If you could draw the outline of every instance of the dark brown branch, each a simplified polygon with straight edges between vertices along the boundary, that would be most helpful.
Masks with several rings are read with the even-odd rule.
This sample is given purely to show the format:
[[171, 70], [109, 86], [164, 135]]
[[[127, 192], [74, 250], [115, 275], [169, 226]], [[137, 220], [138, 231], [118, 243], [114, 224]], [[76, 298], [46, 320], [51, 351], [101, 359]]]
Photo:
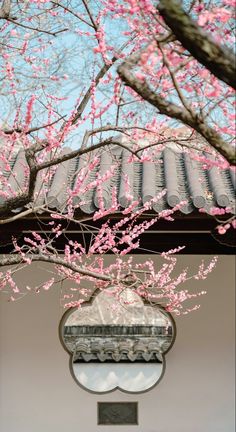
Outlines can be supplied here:
[[124, 83], [130, 87], [140, 95], [145, 100], [158, 109], [159, 113], [178, 120], [194, 129], [232, 165], [236, 165], [236, 157], [234, 148], [227, 142], [212, 128], [207, 124], [201, 116], [195, 113], [192, 114], [183, 107], [177, 105], [163, 98], [157, 93], [150, 88], [146, 81], [141, 81], [133, 74], [132, 69], [138, 64], [141, 53], [139, 52], [131, 56], [118, 67], [118, 73]]
[[29, 172], [28, 191], [24, 192], [17, 196], [7, 199], [4, 203], [0, 205], [0, 215], [4, 216], [5, 215], [10, 213], [13, 209], [24, 207], [28, 204], [33, 201], [34, 192], [38, 170], [37, 171], [37, 166], [35, 158], [35, 151], [32, 146], [31, 148], [25, 150], [25, 155], [29, 168]]
[[[91, 152], [112, 144], [118, 145], [123, 148], [130, 151], [132, 153], [134, 153], [131, 148], [130, 148], [124, 144], [117, 141], [112, 137], [110, 137], [98, 143], [90, 147], [77, 149], [65, 155], [59, 156], [56, 158], [46, 162], [44, 162], [37, 166], [37, 171], [59, 164], [63, 162], [74, 158]], [[89, 136], [93, 134], [94, 133], [90, 133]], [[108, 130], [110, 129], [105, 129]]]
[[94, 19], [90, 10], [87, 3], [87, 0], [82, 0], [82, 1], [87, 12], [93, 27], [95, 30], [96, 32], [98, 29], [98, 27], [95, 21], [94, 20]]
[[[91, 97], [92, 85], [91, 85], [87, 91], [81, 102], [78, 107], [76, 111], [76, 113], [72, 121], [72, 124], [76, 124], [76, 123], [81, 117]], [[108, 65], [109, 64], [104, 65], [100, 70], [97, 75], [95, 79], [95, 85], [97, 86], [99, 82], [110, 68], [112, 65], [117, 59], [118, 58], [114, 58], [113, 60], [112, 58], [112, 63]]]
[[32, 208], [31, 208], [24, 211], [8, 218], [6, 219], [0, 219], [0, 225], [3, 225], [9, 223], [14, 222], [19, 219], [29, 215], [35, 213], [39, 210], [44, 210], [44, 206], [40, 206]]
[[11, 0], [3, 0], [2, 5], [2, 7], [0, 9], [0, 19], [5, 19], [9, 17], [10, 13], [11, 4]]
[[[34, 197], [34, 193], [37, 175], [40, 170], [47, 168], [57, 165], [63, 162], [93, 151], [111, 144], [116, 144], [127, 150], [128, 150], [132, 153], [134, 153], [131, 148], [122, 143], [120, 143], [111, 137], [93, 146], [86, 148], [73, 151], [65, 155], [59, 156], [55, 158], [37, 165], [35, 154], [39, 151], [43, 149], [42, 144], [36, 144], [25, 150], [25, 155], [29, 168], [29, 177], [28, 188], [27, 192], [21, 193], [20, 195], [7, 199], [4, 203], [0, 205], [0, 216], [4, 217], [9, 215], [11, 211], [15, 209], [24, 207], [31, 202], [33, 202]], [[104, 130], [109, 130], [113, 128], [110, 126], [102, 128]]]
[[56, 36], [61, 33], [69, 30], [66, 28], [53, 32], [39, 28], [32, 27], [21, 23], [17, 22], [17, 19], [15, 18], [6, 17], [5, 19], [10, 22], [23, 28], [39, 32], [40, 33], [44, 33], [52, 36]]
[[79, 20], [92, 28], [94, 28], [94, 26], [92, 25], [87, 21], [75, 12], [64, 5], [60, 3], [57, 1], [52, 1], [53, 4], [59, 7], [60, 7], [77, 18]]
[[105, 275], [95, 272], [86, 269], [78, 266], [74, 263], [67, 262], [62, 258], [58, 257], [54, 255], [33, 254], [29, 254], [25, 256], [25, 260], [21, 255], [9, 255], [0, 259], [0, 267], [11, 265], [15, 265], [20, 264], [26, 262], [26, 259], [30, 259], [33, 262], [46, 262], [58, 265], [60, 265], [73, 271], [80, 274], [91, 277], [95, 279], [106, 281], [108, 282], [112, 280], [110, 276]]
[[169, 27], [185, 49], [189, 51], [193, 57], [199, 61], [203, 65], [213, 74], [219, 79], [223, 81], [227, 84], [236, 89], [236, 80], [235, 57], [232, 51], [226, 47], [218, 45], [207, 33], [198, 26], [184, 10], [181, 6], [180, 2], [176, 0], [160, 0], [157, 7], [165, 22]]
[[6, 135], [11, 135], [14, 133], [23, 133], [26, 135], [40, 130], [51, 126], [57, 123], [65, 118], [67, 116], [63, 116], [59, 118], [52, 122], [41, 126], [35, 127], [33, 127], [25, 131], [23, 130], [25, 129], [21, 128], [7, 129], [3, 130], [3, 133]]
[[[117, 56], [113, 56], [112, 60], [111, 58], [110, 64], [105, 64], [100, 70], [97, 75], [95, 79], [95, 85], [97, 86], [99, 82], [113, 65], [118, 59], [119, 57], [119, 53], [121, 53], [124, 49], [128, 45], [130, 41], [127, 41], [118, 51]], [[72, 124], [76, 124], [76, 123], [81, 117], [91, 97], [92, 87], [92, 85], [91, 85], [77, 108], [75, 115], [72, 121]]]
[[12, 210], [26, 206], [29, 202], [29, 197], [27, 192], [25, 192], [15, 197], [9, 198], [2, 204], [0, 206], [0, 216], [8, 215], [11, 214], [11, 210]]

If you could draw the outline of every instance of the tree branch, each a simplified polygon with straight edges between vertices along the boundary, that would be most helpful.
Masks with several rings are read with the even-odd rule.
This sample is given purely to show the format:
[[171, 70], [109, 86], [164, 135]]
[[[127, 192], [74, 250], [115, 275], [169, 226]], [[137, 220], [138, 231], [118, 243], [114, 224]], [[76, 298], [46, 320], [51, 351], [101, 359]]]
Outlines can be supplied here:
[[76, 265], [75, 263], [71, 263], [66, 261], [62, 258], [55, 256], [36, 254], [31, 254], [33, 255], [28, 255], [24, 257], [20, 255], [9, 255], [0, 259], [0, 267], [25, 263], [27, 258], [32, 262], [46, 262], [62, 266], [82, 275], [105, 281], [112, 282], [112, 277], [105, 275], [85, 269]]
[[32, 27], [18, 22], [16, 18], [4, 17], [6, 20], [10, 22], [15, 24], [16, 25], [26, 29], [32, 30], [40, 33], [44, 33], [52, 36], [56, 36], [61, 33], [69, 30], [66, 28], [53, 32], [39, 28]]
[[184, 10], [181, 6], [180, 2], [176, 0], [160, 0], [157, 7], [165, 22], [169, 27], [185, 49], [187, 49], [192, 55], [197, 60], [219, 79], [223, 81], [227, 84], [236, 89], [236, 80], [235, 57], [232, 51], [226, 47], [218, 45], [209, 35], [198, 26]]
[[17, 214], [13, 216], [6, 219], [0, 219], [0, 225], [1, 225], [13, 222], [21, 218], [29, 215], [30, 214], [35, 213], [39, 210], [43, 210], [44, 208], [44, 206], [39, 206], [37, 207], [31, 208]]
[[[99, 149], [108, 145], [115, 144], [129, 151], [134, 154], [134, 152], [129, 146], [124, 144], [117, 141], [112, 137], [104, 140], [93, 146], [68, 152], [68, 154], [62, 155], [48, 161], [38, 164], [35, 159], [35, 154], [43, 148], [41, 144], [36, 144], [25, 150], [25, 155], [29, 168], [30, 175], [29, 173], [28, 191], [23, 193], [19, 195], [8, 199], [0, 205], [0, 216], [8, 215], [10, 211], [19, 208], [24, 207], [32, 201], [33, 203], [35, 186], [38, 172], [46, 168], [57, 165], [63, 162]], [[118, 130], [118, 128], [113, 128], [110, 126], [99, 128], [104, 131], [113, 129]], [[94, 132], [87, 132], [88, 137]], [[96, 133], [102, 130], [97, 129], [95, 133]]]
[[3, 0], [2, 5], [2, 7], [0, 9], [0, 19], [5, 19], [9, 17], [10, 13], [11, 4], [11, 0]]
[[87, 12], [93, 27], [95, 30], [96, 32], [98, 29], [98, 27], [95, 21], [94, 20], [94, 19], [90, 10], [87, 3], [87, 0], [82, 0], [82, 4], [83, 3], [85, 8]]
[[57, 123], [65, 118], [66, 117], [65, 115], [47, 124], [45, 124], [41, 126], [35, 127], [30, 128], [25, 131], [24, 132], [23, 128], [5, 129], [3, 129], [3, 133], [6, 135], [10, 135], [14, 133], [23, 133], [26, 135], [40, 130], [51, 126]]
[[236, 157], [234, 148], [227, 142], [212, 128], [207, 124], [201, 116], [195, 113], [191, 113], [184, 108], [173, 103], [163, 98], [151, 89], [145, 80], [144, 81], [137, 78], [134, 74], [132, 70], [139, 62], [142, 51], [132, 55], [118, 67], [118, 73], [124, 83], [130, 87], [145, 100], [158, 109], [160, 113], [174, 119], [178, 120], [194, 129], [232, 165], [236, 165]]
[[60, 7], [77, 18], [79, 20], [92, 28], [94, 28], [94, 26], [92, 25], [87, 21], [79, 15], [72, 10], [57, 1], [52, 1], [53, 4], [59, 7]]
[[[95, 81], [95, 85], [97, 86], [99, 82], [108, 71], [118, 59], [119, 55], [130, 42], [130, 40], [124, 44], [118, 51], [117, 56], [115, 54], [111, 60], [110, 64], [105, 64], [100, 70], [96, 76]], [[93, 86], [91, 85], [77, 108], [75, 115], [72, 121], [72, 125], [76, 124], [76, 123], [81, 117], [90, 99]]]

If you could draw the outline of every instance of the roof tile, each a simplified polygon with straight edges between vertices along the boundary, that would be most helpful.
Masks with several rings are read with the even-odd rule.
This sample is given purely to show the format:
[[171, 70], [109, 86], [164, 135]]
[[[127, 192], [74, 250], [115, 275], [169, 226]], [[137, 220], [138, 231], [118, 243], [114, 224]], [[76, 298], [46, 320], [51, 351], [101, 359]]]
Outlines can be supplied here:
[[[181, 207], [180, 212], [187, 214], [203, 207], [208, 214], [213, 206], [231, 207], [231, 212], [235, 213], [235, 189], [236, 185], [235, 172], [231, 169], [222, 170], [215, 167], [208, 169], [203, 168], [202, 164], [194, 159], [184, 151], [177, 151], [171, 148], [166, 148], [151, 162], [130, 161], [130, 154], [128, 150], [112, 146], [103, 150], [64, 162], [56, 167], [54, 175], [49, 185], [43, 181], [42, 173], [39, 173], [36, 184], [35, 198], [37, 206], [45, 204], [60, 211], [66, 211], [67, 188], [73, 189], [74, 194], [73, 201], [83, 213], [92, 214], [100, 208], [102, 199], [105, 210], [111, 207], [111, 197], [115, 187], [118, 202], [123, 209], [129, 206], [132, 200], [139, 200], [140, 206], [155, 197], [162, 190], [166, 188], [167, 195], [158, 201], [153, 203], [152, 208], [155, 213], [173, 207], [181, 201], [187, 202]], [[13, 166], [13, 171], [7, 179], [14, 193], [20, 193], [26, 182], [26, 164], [23, 153], [19, 152]], [[96, 180], [97, 176], [105, 176], [112, 166], [114, 167], [114, 172], [112, 177], [105, 180], [99, 189], [94, 186], [85, 190], [87, 185]], [[89, 162], [94, 156], [98, 157], [100, 162], [92, 170], [88, 171]], [[82, 177], [83, 191], [79, 194], [74, 193]], [[70, 149], [65, 149], [66, 153]]]

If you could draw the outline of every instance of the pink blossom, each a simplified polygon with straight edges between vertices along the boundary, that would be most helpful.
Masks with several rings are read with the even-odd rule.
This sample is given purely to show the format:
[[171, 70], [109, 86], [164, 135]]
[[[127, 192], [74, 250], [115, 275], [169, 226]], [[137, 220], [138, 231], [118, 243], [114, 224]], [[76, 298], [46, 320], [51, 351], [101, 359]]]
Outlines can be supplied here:
[[221, 225], [217, 227], [218, 233], [222, 235], [226, 233], [226, 230], [224, 226]]
[[10, 32], [11, 36], [17, 36], [18, 34], [16, 29], [12, 29]]
[[234, 229], [236, 229], [236, 219], [232, 220], [231, 224]]

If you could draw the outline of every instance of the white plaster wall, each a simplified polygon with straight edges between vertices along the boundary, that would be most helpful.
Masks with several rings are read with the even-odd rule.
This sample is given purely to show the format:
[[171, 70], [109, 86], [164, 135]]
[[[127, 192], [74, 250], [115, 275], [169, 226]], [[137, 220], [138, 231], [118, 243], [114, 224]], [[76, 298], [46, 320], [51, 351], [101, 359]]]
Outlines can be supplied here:
[[[0, 324], [0, 432], [117, 432], [118, 428], [123, 432], [201, 432], [234, 432], [234, 310], [235, 264], [234, 257], [220, 257], [217, 268], [204, 282], [193, 282], [194, 287], [209, 291], [207, 295], [200, 298], [201, 309], [194, 313], [176, 319], [177, 329], [177, 338], [173, 347], [166, 357], [167, 363], [166, 373], [156, 388], [147, 393], [136, 395], [125, 394], [119, 391], [104, 395], [91, 394], [79, 388], [69, 373], [69, 355], [63, 350], [58, 337], [58, 325], [63, 312], [59, 302], [59, 292], [57, 287], [38, 295], [30, 294], [19, 302], [7, 303], [2, 295], [0, 305], [1, 309]], [[97, 426], [97, 401], [139, 401], [139, 426]], [[29, 284], [30, 279], [39, 280], [42, 266], [38, 264], [33, 271], [26, 270], [21, 278], [22, 285]], [[202, 257], [180, 256], [179, 268], [186, 266], [191, 267], [199, 263]]]

